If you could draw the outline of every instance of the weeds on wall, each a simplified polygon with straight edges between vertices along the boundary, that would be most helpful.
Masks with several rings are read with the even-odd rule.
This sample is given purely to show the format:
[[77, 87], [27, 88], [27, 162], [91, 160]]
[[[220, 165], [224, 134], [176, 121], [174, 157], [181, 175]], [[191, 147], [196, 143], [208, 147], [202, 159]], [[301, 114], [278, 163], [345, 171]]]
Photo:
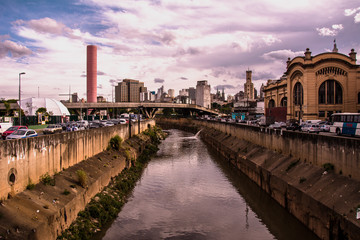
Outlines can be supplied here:
[[35, 188], [35, 185], [29, 177], [29, 182], [26, 188], [27, 190], [31, 190]]
[[323, 169], [324, 167], [325, 171], [329, 172], [330, 171], [335, 169], [333, 168], [335, 168], [333, 164], [329, 163], [325, 163], [324, 165], [323, 163]]
[[120, 150], [121, 148], [121, 147], [123, 140], [119, 135], [115, 135], [117, 136], [112, 137], [109, 142], [107, 149], [108, 150], [112, 149], [115, 150]]
[[289, 165], [285, 171], [287, 172], [297, 165], [300, 161], [300, 159], [299, 159], [295, 161], [289, 164]]
[[85, 171], [83, 170], [77, 170], [76, 172], [78, 179], [79, 184], [84, 188], [88, 187], [87, 186], [88, 181], [88, 177]]
[[45, 174], [40, 177], [40, 182], [41, 182], [45, 185], [55, 186], [55, 178], [50, 176], [48, 173]]

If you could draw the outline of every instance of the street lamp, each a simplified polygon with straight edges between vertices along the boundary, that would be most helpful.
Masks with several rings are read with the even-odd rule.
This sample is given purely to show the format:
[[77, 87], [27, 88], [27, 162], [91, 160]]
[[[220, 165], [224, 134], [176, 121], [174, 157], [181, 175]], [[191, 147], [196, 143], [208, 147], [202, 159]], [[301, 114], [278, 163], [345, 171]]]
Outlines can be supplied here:
[[25, 72], [21, 72], [20, 74], [19, 72], [19, 124], [21, 127], [21, 75], [25, 74]]

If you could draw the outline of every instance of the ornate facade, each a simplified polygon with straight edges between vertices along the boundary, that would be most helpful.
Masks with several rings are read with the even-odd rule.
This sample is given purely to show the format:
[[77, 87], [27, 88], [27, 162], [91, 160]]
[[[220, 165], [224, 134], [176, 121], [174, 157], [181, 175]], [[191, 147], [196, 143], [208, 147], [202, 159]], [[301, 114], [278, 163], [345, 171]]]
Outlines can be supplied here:
[[265, 94], [265, 108], [283, 106], [285, 98], [286, 100], [286, 111], [287, 119], [307, 120], [316, 119], [328, 119], [334, 112], [360, 112], [360, 66], [356, 64], [356, 53], [353, 48], [348, 56], [337, 52], [336, 44], [332, 52], [322, 53], [315, 56], [311, 56], [311, 52], [307, 48], [303, 57], [299, 56], [287, 61], [287, 70], [285, 73], [285, 80], [280, 82], [275, 86], [272, 82], [268, 83], [264, 90]]

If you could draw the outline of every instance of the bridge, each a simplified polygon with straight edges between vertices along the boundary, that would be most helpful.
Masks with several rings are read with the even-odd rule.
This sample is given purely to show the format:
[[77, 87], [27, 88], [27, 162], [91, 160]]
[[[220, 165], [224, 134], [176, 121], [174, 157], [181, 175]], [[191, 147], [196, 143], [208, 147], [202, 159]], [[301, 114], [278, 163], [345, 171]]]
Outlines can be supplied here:
[[159, 109], [169, 108], [182, 109], [189, 111], [189, 115], [193, 115], [195, 113], [199, 113], [202, 115], [206, 114], [211, 115], [218, 115], [218, 113], [210, 109], [206, 108], [193, 104], [187, 104], [167, 103], [145, 102], [110, 102], [88, 103], [75, 102], [77, 103], [62, 102], [69, 109], [75, 110], [78, 114], [82, 113], [84, 109], [88, 110], [85, 112], [93, 112], [97, 110], [122, 109], [129, 109], [127, 108], [135, 109], [139, 109], [146, 117], [151, 119], [154, 118]]

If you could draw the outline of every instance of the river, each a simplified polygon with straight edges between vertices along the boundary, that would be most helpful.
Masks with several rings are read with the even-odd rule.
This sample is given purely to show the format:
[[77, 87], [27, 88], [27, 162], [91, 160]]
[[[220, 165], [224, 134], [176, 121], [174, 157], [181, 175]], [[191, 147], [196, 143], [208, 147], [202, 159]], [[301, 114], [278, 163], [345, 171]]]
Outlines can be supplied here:
[[149, 163], [144, 171], [141, 179], [137, 184], [131, 196], [109, 229], [105, 233], [104, 240], [127, 239], [189, 239], [193, 240], [212, 239], [222, 239], [265, 240], [270, 239], [289, 240], [318, 239], [315, 235], [282, 208], [256, 185], [237, 170], [233, 168], [227, 163], [221, 161], [221, 157], [210, 149], [194, 134], [177, 130], [169, 130], [169, 137], [160, 144], [158, 153]]

